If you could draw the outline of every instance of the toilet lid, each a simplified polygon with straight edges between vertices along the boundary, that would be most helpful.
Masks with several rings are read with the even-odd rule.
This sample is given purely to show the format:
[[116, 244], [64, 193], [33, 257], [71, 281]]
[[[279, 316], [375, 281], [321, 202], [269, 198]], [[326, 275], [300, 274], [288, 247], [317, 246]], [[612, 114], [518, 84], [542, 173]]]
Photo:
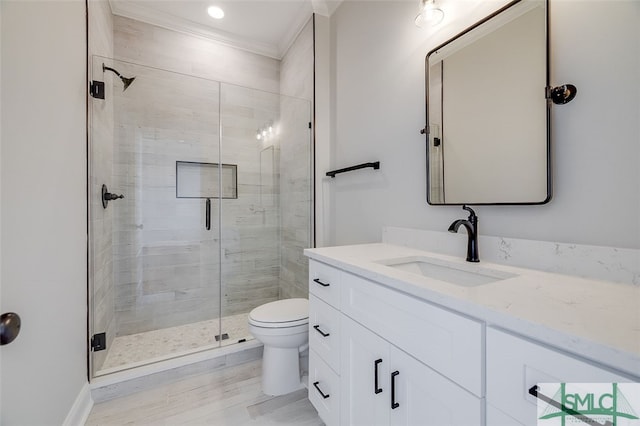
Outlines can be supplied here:
[[292, 299], [285, 299], [267, 303], [260, 306], [252, 310], [249, 314], [249, 322], [264, 327], [290, 327], [303, 324], [308, 322], [309, 311], [308, 304], [308, 300], [303, 298], [296, 298]]

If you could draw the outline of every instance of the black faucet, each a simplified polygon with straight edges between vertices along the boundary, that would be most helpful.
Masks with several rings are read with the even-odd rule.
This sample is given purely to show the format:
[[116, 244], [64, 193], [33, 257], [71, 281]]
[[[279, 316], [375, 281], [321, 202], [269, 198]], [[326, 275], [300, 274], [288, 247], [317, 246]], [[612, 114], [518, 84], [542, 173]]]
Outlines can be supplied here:
[[460, 219], [453, 222], [448, 229], [449, 232], [456, 233], [461, 225], [462, 225], [466, 228], [468, 236], [467, 256], [466, 261], [471, 262], [479, 262], [478, 251], [478, 219], [474, 211], [469, 207], [463, 205], [463, 209], [470, 212], [468, 219]]

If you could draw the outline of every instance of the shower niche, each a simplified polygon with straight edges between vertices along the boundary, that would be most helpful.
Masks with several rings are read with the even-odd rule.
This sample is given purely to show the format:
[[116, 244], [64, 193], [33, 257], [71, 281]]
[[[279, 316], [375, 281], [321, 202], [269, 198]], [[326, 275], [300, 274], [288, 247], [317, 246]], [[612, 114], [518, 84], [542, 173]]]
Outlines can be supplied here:
[[194, 198], [209, 199], [214, 198], [233, 199], [237, 199], [237, 165], [231, 164], [205, 163], [181, 161], [176, 161], [176, 198]]
[[[273, 93], [98, 56], [91, 59], [90, 79], [104, 81], [104, 99], [90, 97], [89, 181], [90, 239], [90, 337], [104, 333], [104, 350], [93, 350], [90, 362], [93, 377], [206, 350], [212, 350], [252, 339], [247, 327], [247, 313], [256, 306], [280, 298], [288, 282], [306, 282], [304, 265], [292, 269], [288, 258], [300, 248], [311, 246], [311, 102]], [[99, 193], [104, 182], [112, 192], [128, 195], [104, 210]], [[121, 75], [135, 77], [125, 90], [117, 75], [106, 68], [116, 69]], [[274, 127], [268, 138], [256, 138], [256, 132], [268, 123]]]
[[176, 161], [176, 198], [205, 199], [205, 205], [204, 213], [205, 217], [205, 230], [211, 230], [211, 217], [212, 215], [211, 204], [211, 198], [224, 199], [237, 199], [237, 165], [229, 164], [207, 163], [180, 161]]

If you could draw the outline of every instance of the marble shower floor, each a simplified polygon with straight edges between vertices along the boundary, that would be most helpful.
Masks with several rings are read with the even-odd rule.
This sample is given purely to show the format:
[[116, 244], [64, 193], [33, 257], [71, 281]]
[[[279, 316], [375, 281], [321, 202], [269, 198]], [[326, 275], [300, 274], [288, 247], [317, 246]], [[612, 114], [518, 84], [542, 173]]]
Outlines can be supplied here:
[[[108, 350], [108, 354], [102, 367], [96, 374], [101, 375], [120, 370], [200, 351], [205, 349], [218, 347], [218, 343], [214, 337], [219, 334], [219, 319], [205, 321], [130, 335], [116, 337]], [[229, 338], [222, 340], [222, 346], [233, 344], [243, 339], [249, 340], [253, 339], [248, 330], [248, 314], [245, 313], [222, 318], [222, 332], [228, 334]]]

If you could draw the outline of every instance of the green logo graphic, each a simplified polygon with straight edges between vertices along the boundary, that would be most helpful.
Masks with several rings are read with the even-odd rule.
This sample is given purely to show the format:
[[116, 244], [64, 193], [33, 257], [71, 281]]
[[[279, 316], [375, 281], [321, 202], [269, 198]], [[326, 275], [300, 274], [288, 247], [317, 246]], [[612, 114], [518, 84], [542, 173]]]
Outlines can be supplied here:
[[[551, 396], [539, 392], [537, 396], [542, 402], [542, 410], [539, 402], [539, 420], [546, 420], [555, 419], [560, 421], [559, 425], [564, 426], [568, 422], [594, 425], [611, 426], [619, 425], [619, 419], [640, 420], [636, 412], [625, 395], [621, 391], [617, 383], [609, 384], [596, 384], [567, 387], [567, 383], [561, 383], [555, 393]], [[638, 407], [638, 401], [634, 401], [634, 406]], [[544, 390], [553, 389], [546, 385]]]

